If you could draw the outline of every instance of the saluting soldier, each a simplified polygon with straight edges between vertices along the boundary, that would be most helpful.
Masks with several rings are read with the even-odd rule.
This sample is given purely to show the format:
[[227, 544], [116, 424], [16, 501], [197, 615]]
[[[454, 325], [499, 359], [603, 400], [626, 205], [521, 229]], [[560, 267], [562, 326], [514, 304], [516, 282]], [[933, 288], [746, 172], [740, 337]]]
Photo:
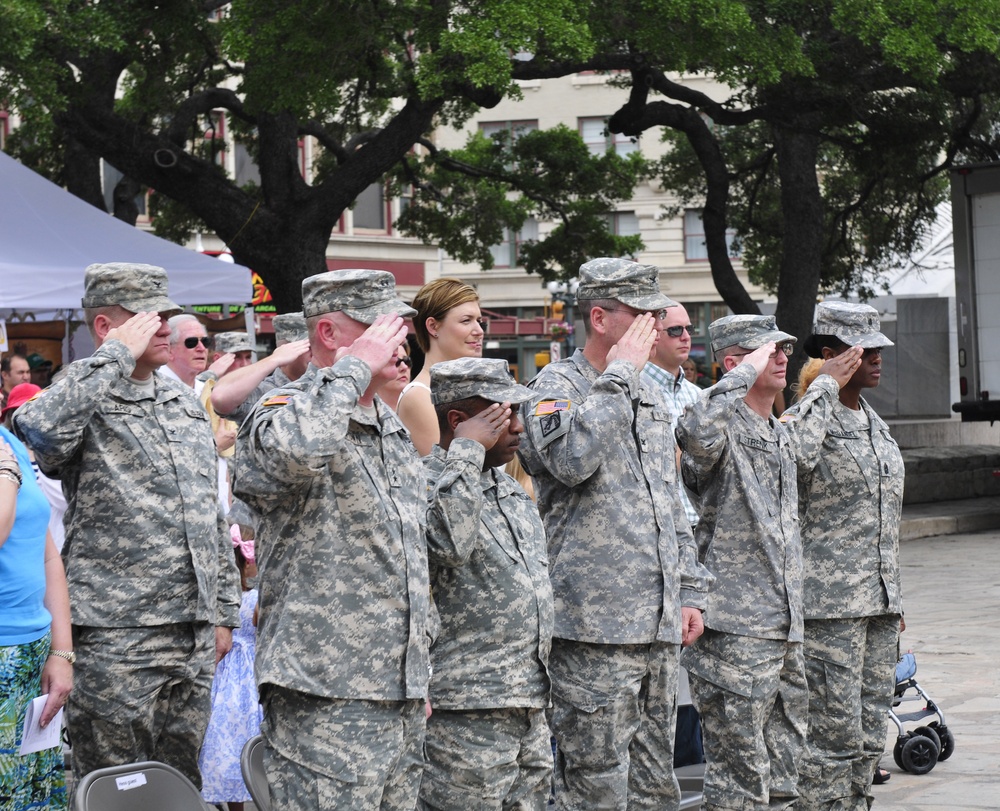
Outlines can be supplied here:
[[441, 441], [424, 460], [429, 479], [428, 547], [432, 592], [442, 625], [431, 649], [432, 675], [430, 690], [433, 713], [429, 719], [425, 749], [427, 762], [420, 792], [421, 808], [448, 811], [458, 809], [541, 811], [547, 806], [551, 787], [552, 753], [545, 711], [549, 704], [549, 681], [546, 667], [551, 643], [553, 614], [544, 531], [535, 504], [516, 481], [501, 469], [515, 457], [523, 431], [521, 410], [535, 394], [514, 381], [504, 359], [464, 358], [435, 364], [430, 370], [431, 395], [440, 427]]
[[697, 563], [695, 545], [678, 494], [675, 447], [669, 411], [659, 392], [640, 379], [672, 300], [659, 291], [658, 269], [625, 259], [601, 258], [583, 264], [577, 296], [586, 331], [585, 347], [569, 358], [546, 366], [529, 385], [542, 399], [528, 411], [521, 459], [534, 480], [549, 547], [549, 567], [554, 596], [555, 628], [549, 666], [552, 683], [552, 729], [557, 740], [556, 803], [558, 808], [667, 809], [678, 807], [680, 794], [672, 766], [679, 650], [702, 632], [701, 612], [711, 575]]
[[887, 426], [860, 394], [880, 383], [883, 349], [894, 344], [881, 332], [877, 310], [867, 305], [832, 301], [817, 305], [813, 334], [803, 344], [807, 355], [824, 360], [817, 377], [782, 418], [798, 460], [799, 505], [804, 567], [805, 660], [809, 691], [808, 746], [800, 768], [800, 810], [867, 809], [872, 801], [870, 786], [885, 745], [885, 718], [893, 697], [902, 605], [898, 549], [904, 477], [903, 457]]
[[82, 775], [97, 768], [144, 760], [160, 760], [174, 766], [200, 787], [198, 755], [211, 710], [211, 685], [215, 664], [231, 647], [231, 629], [239, 624], [240, 585], [228, 531], [216, 501], [216, 450], [208, 416], [188, 386], [152, 373], [170, 358], [168, 318], [181, 310], [167, 295], [167, 273], [160, 267], [112, 262], [85, 269], [84, 317], [97, 347], [93, 355], [70, 365], [55, 384], [18, 410], [13, 421], [45, 474], [61, 480], [68, 501], [64, 555], [71, 598], [76, 678], [66, 709], [76, 774]]
[[393, 275], [379, 270], [344, 270], [315, 275], [303, 281], [303, 307], [309, 330], [313, 364], [301, 378], [261, 399], [241, 428], [237, 444], [233, 491], [258, 514], [260, 614], [255, 668], [264, 711], [265, 767], [275, 808], [412, 809], [416, 803], [421, 771], [427, 689], [429, 584], [424, 529], [427, 501], [424, 471], [413, 445], [395, 414], [376, 396], [381, 386], [395, 378], [397, 350], [407, 335], [403, 318], [415, 312], [396, 297]]
[[715, 576], [705, 615], [705, 633], [681, 657], [689, 674], [692, 697], [701, 716], [706, 760], [704, 809], [783, 809], [793, 807], [797, 796], [797, 763], [804, 746], [807, 703], [802, 646], [802, 561], [797, 512], [796, 467], [787, 433], [771, 412], [776, 397], [785, 385], [785, 374], [795, 338], [778, 329], [773, 316], [732, 315], [714, 321], [709, 328], [712, 348], [726, 373], [696, 404], [687, 407], [677, 426], [684, 482], [693, 494], [701, 517], [695, 531], [701, 561]]

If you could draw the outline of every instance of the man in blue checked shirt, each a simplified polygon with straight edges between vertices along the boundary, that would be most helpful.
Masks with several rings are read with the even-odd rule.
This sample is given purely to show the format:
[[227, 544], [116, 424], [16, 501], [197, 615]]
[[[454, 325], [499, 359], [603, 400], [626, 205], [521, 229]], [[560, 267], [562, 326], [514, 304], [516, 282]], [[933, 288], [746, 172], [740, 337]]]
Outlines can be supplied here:
[[[666, 309], [667, 316], [662, 325], [654, 353], [643, 369], [643, 375], [647, 383], [660, 389], [669, 408], [672, 429], [676, 428], [677, 421], [687, 406], [699, 400], [702, 389], [686, 379], [681, 365], [690, 357], [692, 324], [683, 304]], [[679, 486], [681, 502], [692, 528], [696, 526], [699, 518], [684, 487]]]

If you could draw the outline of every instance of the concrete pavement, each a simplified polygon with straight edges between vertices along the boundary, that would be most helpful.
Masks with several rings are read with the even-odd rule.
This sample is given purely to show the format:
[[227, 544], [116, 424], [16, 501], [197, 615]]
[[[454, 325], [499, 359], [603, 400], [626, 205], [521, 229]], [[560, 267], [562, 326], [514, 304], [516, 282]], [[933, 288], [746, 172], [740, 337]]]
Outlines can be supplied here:
[[[897, 768], [891, 753], [897, 736], [894, 724], [888, 731], [882, 766], [893, 775], [888, 783], [873, 787], [877, 811], [970, 811], [974, 809], [1000, 809], [1000, 531], [992, 530], [909, 539], [900, 544], [906, 630], [902, 637], [902, 650], [913, 650], [917, 661], [917, 681], [941, 709], [956, 740], [954, 754], [925, 775], [912, 775]], [[992, 499], [971, 499], [964, 503], [956, 501], [950, 510], [957, 523], [982, 521], [987, 505], [976, 503]], [[941, 504], [935, 506], [938, 520], [942, 518]], [[908, 508], [909, 519], [934, 516], [916, 516]], [[912, 711], [918, 705], [911, 705], [902, 709]], [[924, 527], [940, 529], [941, 523]]]

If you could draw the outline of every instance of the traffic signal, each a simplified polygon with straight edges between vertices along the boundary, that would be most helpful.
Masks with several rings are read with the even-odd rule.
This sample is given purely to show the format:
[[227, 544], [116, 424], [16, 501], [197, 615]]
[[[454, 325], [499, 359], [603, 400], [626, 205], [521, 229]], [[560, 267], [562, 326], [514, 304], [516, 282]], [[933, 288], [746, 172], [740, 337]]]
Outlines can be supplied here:
[[551, 305], [552, 318], [558, 320], [563, 320], [565, 304], [562, 300], [554, 300]]

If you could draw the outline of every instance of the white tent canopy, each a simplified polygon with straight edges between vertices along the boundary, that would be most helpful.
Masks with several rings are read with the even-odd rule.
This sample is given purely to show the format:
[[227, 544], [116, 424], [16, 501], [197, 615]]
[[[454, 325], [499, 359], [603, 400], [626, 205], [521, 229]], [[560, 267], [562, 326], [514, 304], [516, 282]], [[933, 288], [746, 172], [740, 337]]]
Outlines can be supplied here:
[[169, 275], [169, 296], [180, 305], [229, 303], [240, 304], [252, 301], [251, 273], [246, 267], [221, 261], [154, 236], [105, 214], [25, 167], [6, 154], [0, 153], [0, 310], [32, 311], [77, 310], [82, 304], [84, 268], [95, 262], [136, 262], [164, 267]]

